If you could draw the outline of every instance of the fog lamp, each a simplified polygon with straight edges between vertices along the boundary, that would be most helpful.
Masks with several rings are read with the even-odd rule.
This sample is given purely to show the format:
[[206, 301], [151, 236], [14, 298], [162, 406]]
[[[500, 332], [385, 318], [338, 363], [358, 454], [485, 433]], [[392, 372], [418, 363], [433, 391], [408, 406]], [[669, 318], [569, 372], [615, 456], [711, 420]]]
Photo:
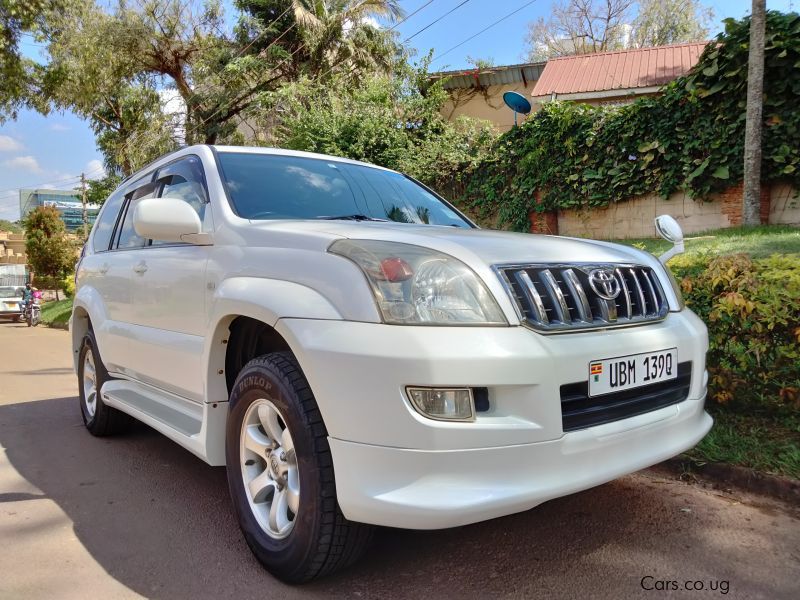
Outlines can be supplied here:
[[468, 388], [430, 388], [408, 387], [407, 391], [409, 399], [416, 410], [427, 417], [440, 420], [469, 421], [474, 420], [475, 411], [472, 390]]

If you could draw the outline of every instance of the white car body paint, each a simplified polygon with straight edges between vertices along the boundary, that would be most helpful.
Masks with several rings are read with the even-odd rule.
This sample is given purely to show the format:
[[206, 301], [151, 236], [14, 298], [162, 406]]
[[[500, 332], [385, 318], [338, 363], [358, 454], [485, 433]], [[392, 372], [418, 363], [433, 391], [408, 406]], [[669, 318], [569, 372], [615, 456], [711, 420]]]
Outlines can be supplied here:
[[[707, 379], [704, 360], [708, 344], [705, 326], [691, 311], [682, 307], [659, 260], [646, 252], [605, 242], [413, 224], [321, 220], [251, 221], [237, 216], [228, 201], [212, 148], [197, 145], [164, 157], [127, 182], [123, 187], [184, 156], [195, 155], [202, 161], [209, 199], [202, 225], [206, 245], [166, 244], [127, 250], [94, 251], [91, 237], [79, 268], [72, 327], [75, 356], [90, 321], [101, 356], [115, 380], [102, 388], [107, 403], [148, 423], [214, 466], [223, 464], [228, 392], [224, 370], [228, 325], [239, 315], [273, 326], [294, 352], [314, 393], [328, 431], [334, 462], [339, 503], [347, 519], [382, 525], [425, 529], [455, 526], [525, 510], [547, 500], [599, 484], [673, 456], [695, 445], [712, 426], [703, 408]], [[662, 321], [632, 326], [545, 335], [523, 325], [519, 309], [495, 270], [497, 265], [595, 263], [636, 264], [652, 268], [657, 275], [670, 311]], [[493, 296], [508, 323], [504, 326], [401, 326], [384, 324], [364, 272], [352, 261], [327, 251], [334, 241], [343, 239], [390, 241], [430, 248], [456, 258], [472, 269]], [[586, 380], [589, 361], [676, 347], [679, 362], [691, 362], [691, 383], [685, 400], [652, 411], [567, 433], [563, 428], [559, 386]], [[404, 392], [406, 386], [488, 387], [491, 408], [469, 423], [429, 420], [412, 408]], [[327, 161], [353, 161], [278, 150], [217, 147], [216, 152], [231, 151], [321, 158]]]

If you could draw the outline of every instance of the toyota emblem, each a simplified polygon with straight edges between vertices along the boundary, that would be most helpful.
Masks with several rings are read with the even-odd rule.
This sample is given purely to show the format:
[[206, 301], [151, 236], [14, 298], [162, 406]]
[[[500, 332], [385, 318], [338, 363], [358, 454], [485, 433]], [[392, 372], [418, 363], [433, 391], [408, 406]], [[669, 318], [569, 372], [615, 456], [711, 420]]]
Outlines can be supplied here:
[[620, 285], [618, 280], [615, 275], [614, 271], [610, 269], [598, 268], [589, 272], [588, 276], [590, 288], [601, 298], [605, 300], [613, 300], [620, 294]]

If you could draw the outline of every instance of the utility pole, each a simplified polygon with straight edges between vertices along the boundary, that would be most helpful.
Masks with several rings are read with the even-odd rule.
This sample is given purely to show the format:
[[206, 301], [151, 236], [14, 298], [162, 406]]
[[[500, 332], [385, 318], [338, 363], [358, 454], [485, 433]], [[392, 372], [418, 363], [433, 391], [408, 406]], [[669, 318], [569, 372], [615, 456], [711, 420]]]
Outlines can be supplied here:
[[83, 230], [84, 240], [88, 239], [88, 223], [87, 200], [87, 191], [85, 174], [83, 172], [81, 175], [82, 203], [82, 212]]
[[743, 217], [743, 225], [760, 225], [761, 170], [763, 113], [763, 89], [765, 42], [765, 20], [766, 0], [752, 0], [752, 9], [750, 25], [750, 41], [748, 63], [748, 73], [745, 142], [744, 146]]

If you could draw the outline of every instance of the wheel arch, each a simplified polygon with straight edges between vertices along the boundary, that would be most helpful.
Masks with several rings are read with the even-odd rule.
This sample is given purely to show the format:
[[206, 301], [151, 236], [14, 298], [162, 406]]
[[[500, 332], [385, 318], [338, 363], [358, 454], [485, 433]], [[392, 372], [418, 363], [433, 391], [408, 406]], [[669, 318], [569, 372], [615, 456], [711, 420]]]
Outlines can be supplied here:
[[[245, 277], [236, 277], [223, 281], [215, 291], [211, 313], [209, 334], [206, 340], [206, 402], [227, 401], [234, 381], [244, 364], [262, 353], [287, 350], [298, 356], [291, 344], [274, 328], [280, 318], [297, 318], [341, 320], [342, 316], [330, 302], [316, 290], [301, 284], [280, 280]], [[242, 344], [248, 346], [248, 351], [242, 351]]]

